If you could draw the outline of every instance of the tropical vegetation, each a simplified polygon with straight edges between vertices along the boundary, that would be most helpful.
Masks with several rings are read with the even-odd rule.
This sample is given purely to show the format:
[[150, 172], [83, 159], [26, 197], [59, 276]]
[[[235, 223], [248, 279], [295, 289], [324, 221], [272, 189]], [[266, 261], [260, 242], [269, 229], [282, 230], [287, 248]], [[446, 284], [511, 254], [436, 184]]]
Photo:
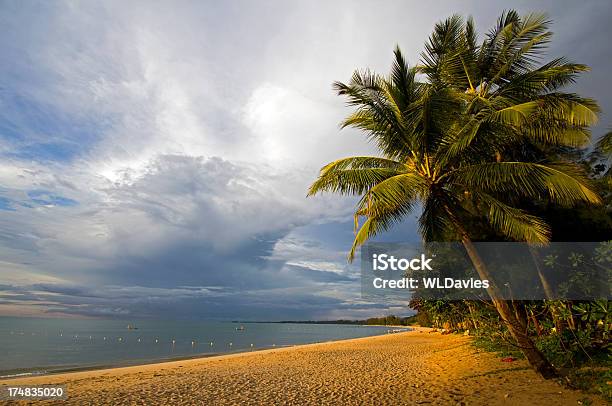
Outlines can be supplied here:
[[[489, 239], [526, 242], [535, 246], [555, 240], [557, 231], [564, 229], [557, 214], [592, 209], [609, 218], [609, 194], [599, 193], [609, 182], [609, 170], [601, 171], [601, 156], [609, 151], [610, 135], [603, 138], [597, 146], [598, 157], [585, 157], [584, 151], [591, 145], [590, 127], [598, 121], [599, 107], [595, 101], [564, 89], [589, 67], [560, 58], [543, 61], [546, 48], [552, 37], [549, 20], [542, 14], [519, 15], [515, 10], [502, 13], [492, 29], [480, 40], [472, 19], [453, 16], [435, 25], [418, 64], [410, 66], [399, 48], [395, 48], [393, 65], [389, 75], [380, 75], [368, 70], [356, 71], [348, 83], [335, 82], [334, 88], [354, 110], [342, 123], [342, 127], [352, 127], [363, 131], [378, 148], [380, 155], [343, 158], [325, 165], [309, 190], [309, 196], [324, 192], [360, 196], [355, 212], [356, 235], [348, 258], [352, 260], [359, 246], [405, 219], [408, 214], [419, 211], [419, 231], [424, 241], [461, 241], [480, 279], [493, 280], [473, 241]], [[448, 323], [454, 327], [500, 333], [520, 350], [534, 368], [545, 377], [555, 377], [558, 372], [542, 345], [541, 334], [556, 329], [556, 333], [586, 331], [586, 336], [576, 338], [575, 345], [584, 347], [588, 340], [607, 339], [609, 318], [591, 317], [608, 308], [608, 303], [571, 304], [552, 300], [536, 303], [518, 303], [503, 299], [498, 287], [493, 282], [488, 290], [490, 301], [480, 303], [439, 301], [413, 303], [414, 307], [435, 324]], [[557, 327], [544, 323], [541, 314], [549, 315]], [[556, 336], [547, 345], [567, 345]], [[600, 320], [606, 327], [606, 336], [601, 336]]]

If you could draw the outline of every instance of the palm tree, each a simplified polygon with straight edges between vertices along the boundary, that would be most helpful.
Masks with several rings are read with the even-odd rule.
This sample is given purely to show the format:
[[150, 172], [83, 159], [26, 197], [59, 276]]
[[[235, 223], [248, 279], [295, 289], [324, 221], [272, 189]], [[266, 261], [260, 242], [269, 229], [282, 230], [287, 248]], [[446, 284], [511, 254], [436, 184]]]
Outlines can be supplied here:
[[601, 137], [597, 143], [595, 144], [594, 153], [603, 157], [607, 166], [606, 170], [603, 174], [603, 178], [607, 183], [608, 187], [612, 186], [612, 131], [609, 131]]
[[[419, 221], [420, 233], [425, 241], [447, 240], [449, 235], [462, 242], [481, 279], [494, 280], [473, 243], [467, 224], [475, 220], [484, 221], [491, 230], [509, 240], [541, 244], [550, 241], [550, 230], [545, 221], [517, 207], [517, 199], [543, 200], [570, 207], [579, 202], [599, 204], [600, 199], [588, 182], [581, 168], [573, 163], [546, 158], [545, 151], [556, 148], [584, 146], [591, 140], [588, 126], [597, 120], [598, 107], [595, 101], [559, 90], [589, 68], [560, 58], [537, 66], [538, 57], [551, 36], [545, 16], [532, 14], [522, 18], [513, 10], [500, 16], [497, 24], [478, 46], [473, 21], [454, 16], [437, 24], [425, 47], [420, 66], [410, 67], [397, 47], [390, 75], [386, 77], [367, 71], [356, 71], [348, 84], [337, 82], [333, 86], [356, 110], [342, 122], [342, 127], [353, 127], [364, 131], [380, 150], [380, 156], [343, 158], [322, 167], [319, 178], [310, 186], [309, 195], [326, 192], [361, 196], [355, 212], [356, 235], [349, 256], [352, 261], [356, 249], [369, 239], [391, 227], [417, 208], [421, 210]], [[533, 367], [545, 377], [555, 376], [556, 372], [528, 336], [523, 321], [518, 319], [496, 285], [491, 283], [488, 292], [502, 320]]]
[[595, 147], [596, 150], [601, 153], [607, 156], [612, 156], [612, 131], [610, 131], [603, 135], [597, 143]]

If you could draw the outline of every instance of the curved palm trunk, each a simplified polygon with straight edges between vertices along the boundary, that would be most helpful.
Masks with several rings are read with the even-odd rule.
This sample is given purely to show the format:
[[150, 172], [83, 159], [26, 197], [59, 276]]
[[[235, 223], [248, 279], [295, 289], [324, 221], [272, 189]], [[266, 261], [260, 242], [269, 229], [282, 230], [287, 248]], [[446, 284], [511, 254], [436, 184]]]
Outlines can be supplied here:
[[553, 300], [555, 296], [553, 289], [548, 281], [548, 280], [544, 274], [543, 270], [541, 266], [541, 260], [539, 255], [533, 246], [529, 245], [528, 248], [531, 255], [537, 271], [538, 276], [542, 285], [546, 299]]
[[508, 301], [499, 299], [503, 297], [499, 289], [495, 284], [492, 277], [473, 244], [466, 231], [459, 226], [461, 234], [462, 242], [473, 264], [481, 279], [485, 279], [489, 280], [489, 287], [487, 290], [498, 312], [520, 349], [534, 369], [545, 378], [552, 378], [558, 376], [556, 370], [544, 356], [535, 346], [533, 342], [528, 335], [526, 325], [516, 315]]
[[[546, 299], [554, 301], [555, 295], [554, 291], [544, 273], [541, 264], [541, 258], [535, 249], [529, 244], [529, 250], [535, 264], [537, 272], [543, 287]], [[551, 312], [555, 326], [558, 332], [562, 332], [564, 328], [564, 323], [558, 312], [553, 308]], [[566, 321], [566, 322], [570, 329], [575, 330], [575, 323], [571, 308], [571, 303], [565, 303], [569, 311], [569, 316]]]

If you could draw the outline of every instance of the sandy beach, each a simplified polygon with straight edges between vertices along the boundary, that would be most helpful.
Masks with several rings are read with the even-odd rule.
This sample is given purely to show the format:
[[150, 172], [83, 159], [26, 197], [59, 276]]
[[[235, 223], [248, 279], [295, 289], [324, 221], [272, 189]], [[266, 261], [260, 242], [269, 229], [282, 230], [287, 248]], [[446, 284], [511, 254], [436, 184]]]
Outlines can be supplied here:
[[535, 374], [524, 361], [505, 363], [493, 354], [477, 350], [470, 345], [468, 337], [415, 331], [380, 336], [205, 358], [129, 367], [8, 380], [0, 382], [6, 385], [67, 384], [68, 399], [60, 404], [140, 404], [144, 405], [165, 404], [215, 405], [234, 404], [356, 404], [525, 405], [577, 405], [587, 397], [596, 405], [606, 403], [595, 396], [567, 389], [552, 381], [546, 381]]

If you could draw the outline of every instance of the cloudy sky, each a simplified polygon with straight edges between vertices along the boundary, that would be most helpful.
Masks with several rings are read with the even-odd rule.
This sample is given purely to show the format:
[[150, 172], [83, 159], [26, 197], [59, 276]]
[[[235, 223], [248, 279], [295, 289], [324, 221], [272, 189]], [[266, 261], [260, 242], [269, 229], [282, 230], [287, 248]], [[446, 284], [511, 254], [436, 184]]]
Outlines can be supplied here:
[[[348, 265], [345, 256], [352, 240], [352, 200], [328, 196], [305, 199], [306, 188], [323, 164], [344, 156], [374, 152], [357, 132], [338, 129], [338, 123], [349, 110], [331, 90], [333, 80], [348, 80], [355, 67], [387, 72], [395, 44], [399, 44], [413, 64], [435, 22], [454, 13], [473, 15], [481, 33], [487, 31], [508, 2], [315, 1], [292, 2], [280, 1], [154, 2], [3, 1], [0, 6], [0, 284], [0, 315], [230, 318], [267, 320], [356, 318], [390, 313], [407, 314], [404, 303], [372, 303], [360, 299], [358, 264]], [[598, 132], [610, 126], [612, 102], [608, 75], [612, 70], [609, 23], [612, 7], [608, 1], [531, 1], [514, 4], [519, 11], [547, 11], [555, 22], [550, 56], [564, 55], [594, 69], [575, 86], [579, 92], [598, 99], [604, 110]], [[406, 223], [383, 238], [397, 241], [416, 240], [415, 218], [407, 218]]]

